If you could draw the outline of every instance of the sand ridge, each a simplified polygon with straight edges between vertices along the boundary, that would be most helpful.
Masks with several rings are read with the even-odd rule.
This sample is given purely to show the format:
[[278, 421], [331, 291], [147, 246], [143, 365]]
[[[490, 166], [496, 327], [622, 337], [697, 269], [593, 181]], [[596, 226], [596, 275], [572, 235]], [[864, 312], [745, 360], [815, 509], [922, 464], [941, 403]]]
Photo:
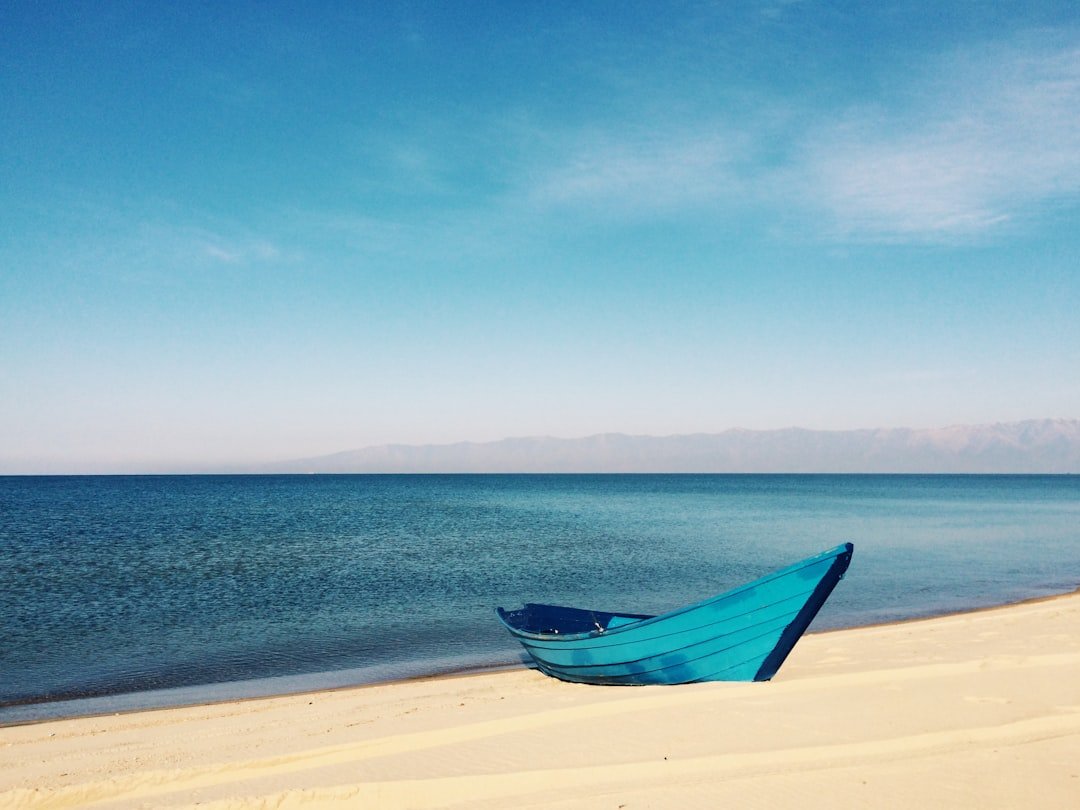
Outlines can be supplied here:
[[742, 807], [1080, 806], [1080, 593], [985, 611], [804, 637], [774, 681], [766, 684], [703, 684], [680, 687], [603, 688], [565, 684], [525, 670], [0, 728], [0, 808], [99, 807], [410, 807], [716, 807], [722, 802]]

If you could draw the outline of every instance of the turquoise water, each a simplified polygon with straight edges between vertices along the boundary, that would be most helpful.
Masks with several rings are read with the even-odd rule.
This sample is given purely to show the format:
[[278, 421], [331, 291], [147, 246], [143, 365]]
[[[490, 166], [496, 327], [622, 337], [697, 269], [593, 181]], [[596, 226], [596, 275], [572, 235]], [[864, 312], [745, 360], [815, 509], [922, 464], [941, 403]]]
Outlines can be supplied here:
[[952, 611], [1074, 589], [1080, 582], [1080, 476], [572, 475], [350, 476], [0, 477], [0, 722], [367, 682], [487, 666], [520, 665], [521, 653], [491, 612], [529, 600], [653, 614], [703, 598], [845, 541], [856, 543], [851, 569], [811, 629], [820, 629]]

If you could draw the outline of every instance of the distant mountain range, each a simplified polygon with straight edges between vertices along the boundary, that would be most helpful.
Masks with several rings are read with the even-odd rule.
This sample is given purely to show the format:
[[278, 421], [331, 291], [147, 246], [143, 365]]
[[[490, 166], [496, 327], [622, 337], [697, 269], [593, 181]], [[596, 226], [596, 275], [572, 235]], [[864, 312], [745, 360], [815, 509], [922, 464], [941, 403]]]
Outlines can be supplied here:
[[644, 436], [613, 433], [577, 438], [528, 437], [478, 443], [468, 442], [440, 445], [383, 445], [267, 465], [260, 472], [375, 473], [711, 472], [894, 473], [1080, 473], [1080, 420], [1048, 419], [999, 424], [922, 429], [901, 428], [829, 431], [794, 428], [761, 431], [734, 429], [718, 433], [663, 436]]

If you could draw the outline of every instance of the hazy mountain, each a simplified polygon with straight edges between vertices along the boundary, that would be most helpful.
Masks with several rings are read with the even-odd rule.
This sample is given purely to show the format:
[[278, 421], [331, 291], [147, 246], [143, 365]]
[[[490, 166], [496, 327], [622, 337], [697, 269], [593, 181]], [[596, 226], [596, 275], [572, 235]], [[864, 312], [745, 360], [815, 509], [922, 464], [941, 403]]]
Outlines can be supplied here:
[[544, 437], [510, 438], [492, 442], [437, 445], [383, 445], [265, 466], [262, 472], [375, 473], [482, 472], [783, 472], [1080, 473], [1080, 420], [1045, 419], [1000, 424], [923, 429], [896, 428], [843, 431], [826, 431], [795, 428], [761, 431], [734, 429], [720, 433], [665, 436], [661, 437], [607, 434], [571, 439]]

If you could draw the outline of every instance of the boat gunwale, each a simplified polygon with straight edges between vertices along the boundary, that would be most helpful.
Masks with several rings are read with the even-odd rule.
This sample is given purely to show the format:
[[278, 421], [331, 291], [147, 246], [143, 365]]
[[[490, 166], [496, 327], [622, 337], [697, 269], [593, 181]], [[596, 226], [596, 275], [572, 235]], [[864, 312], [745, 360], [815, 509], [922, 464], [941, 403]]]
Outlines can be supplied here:
[[[568, 642], [609, 636], [639, 629], [691, 611], [706, 607], [715, 602], [731, 597], [769, 582], [792, 574], [830, 558], [834, 559], [853, 552], [853, 543], [847, 542], [794, 563], [784, 568], [772, 572], [760, 578], [732, 589], [697, 602], [649, 618], [623, 625], [610, 630], [596, 630], [571, 634], [531, 633], [515, 627], [504, 618], [504, 614], [509, 612], [500, 607], [495, 610], [500, 621], [515, 637], [541, 641]], [[610, 611], [596, 611], [615, 615], [626, 615]]]

